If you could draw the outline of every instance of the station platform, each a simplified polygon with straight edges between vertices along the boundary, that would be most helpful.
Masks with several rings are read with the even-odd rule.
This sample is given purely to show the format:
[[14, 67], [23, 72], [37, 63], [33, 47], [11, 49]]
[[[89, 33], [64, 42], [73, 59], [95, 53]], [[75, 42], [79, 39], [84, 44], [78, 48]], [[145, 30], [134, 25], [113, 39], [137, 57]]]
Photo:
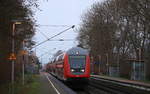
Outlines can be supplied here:
[[38, 94], [76, 94], [76, 93], [66, 86], [60, 81], [58, 80], [54, 77], [48, 73], [44, 72], [41, 72], [40, 75], [39, 80], [41, 84], [40, 89], [40, 93]]

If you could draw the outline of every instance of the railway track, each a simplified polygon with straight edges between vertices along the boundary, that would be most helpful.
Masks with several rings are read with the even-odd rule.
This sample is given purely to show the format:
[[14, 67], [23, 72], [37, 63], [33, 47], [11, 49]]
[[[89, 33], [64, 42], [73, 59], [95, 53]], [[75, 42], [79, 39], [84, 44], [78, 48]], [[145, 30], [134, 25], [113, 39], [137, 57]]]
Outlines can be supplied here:
[[76, 90], [78, 89], [74, 90], [77, 94], [125, 94], [121, 92], [120, 92], [116, 90], [116, 91], [107, 87], [103, 85], [96, 84], [92, 82], [92, 85], [90, 82], [88, 86], [84, 87], [84, 90]]
[[[88, 85], [84, 90], [73, 90], [78, 94], [116, 94], [116, 93], [113, 92], [113, 93], [103, 88], [107, 88], [105, 87], [96, 87], [92, 85]], [[123, 93], [118, 93], [118, 94], [122, 94]]]
[[[105, 80], [106, 81], [96, 78], [98, 79], [92, 78], [91, 78], [89, 83], [89, 87], [90, 86], [96, 89], [97, 89], [97, 93], [102, 94], [131, 94], [129, 92], [125, 92], [120, 90], [120, 88], [117, 88], [116, 85], [110, 83]], [[102, 92], [104, 93], [101, 93]]]
[[78, 93], [76, 94], [150, 94], [150, 87], [146, 86], [133, 83], [122, 82], [114, 80], [108, 79], [103, 78], [95, 77], [92, 76], [89, 81], [89, 83], [86, 87], [85, 86], [83, 90], [73, 90]]
[[133, 83], [123, 82], [115, 80], [108, 79], [97, 77], [92, 76], [90, 79], [89, 84], [89, 86], [91, 86], [100, 90], [102, 90], [108, 93], [105, 94], [150, 94], [150, 87], [146, 86]]
[[74, 84], [63, 83], [61, 83], [66, 85], [64, 86], [66, 86], [72, 90], [77, 94], [150, 94], [150, 87], [148, 86], [139, 85], [134, 83], [131, 83], [123, 82], [115, 80], [103, 78], [99, 77], [91, 76], [90, 80], [89, 78], [89, 83], [86, 85], [82, 86], [82, 84], [77, 84], [77, 83], [73, 85]]

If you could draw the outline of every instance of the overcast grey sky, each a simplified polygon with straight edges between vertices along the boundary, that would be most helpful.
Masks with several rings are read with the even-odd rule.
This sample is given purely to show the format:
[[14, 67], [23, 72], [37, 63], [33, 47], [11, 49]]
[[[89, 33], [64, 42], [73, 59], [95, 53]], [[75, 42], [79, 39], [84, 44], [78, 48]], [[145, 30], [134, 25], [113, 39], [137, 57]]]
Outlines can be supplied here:
[[[50, 57], [52, 57], [52, 54], [59, 50], [66, 50], [77, 45], [77, 41], [75, 40], [77, 36], [78, 33], [73, 31], [78, 27], [81, 21], [81, 15], [82, 15], [87, 12], [87, 8], [88, 10], [92, 4], [99, 1], [104, 1], [102, 0], [48, 0], [48, 3], [47, 0], [40, 0], [40, 3], [39, 1], [41, 11], [37, 11], [35, 17], [36, 21], [37, 19], [37, 24], [38, 24], [42, 25], [38, 27], [37, 30], [36, 34], [34, 38], [34, 39], [37, 43], [37, 44], [47, 39], [43, 36], [45, 35], [48, 37], [50, 37], [68, 28], [69, 27], [61, 27], [43, 26], [44, 25], [67, 25], [71, 27], [73, 25], [75, 25], [76, 26], [74, 30], [72, 29], [69, 30], [57, 37], [52, 40], [65, 39], [70, 39], [73, 41], [49, 41], [37, 47], [36, 48], [36, 53], [39, 58], [40, 56], [40, 60], [42, 60], [42, 63], [48, 63]], [[48, 54], [45, 54], [46, 53]], [[43, 55], [44, 54], [46, 55]]]

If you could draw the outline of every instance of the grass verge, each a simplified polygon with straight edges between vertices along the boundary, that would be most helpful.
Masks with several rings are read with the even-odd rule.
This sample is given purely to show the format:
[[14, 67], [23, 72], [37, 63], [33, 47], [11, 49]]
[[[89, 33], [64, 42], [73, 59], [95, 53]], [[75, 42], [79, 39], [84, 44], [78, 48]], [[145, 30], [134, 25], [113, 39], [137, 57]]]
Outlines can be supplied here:
[[[16, 81], [14, 85], [14, 94], [39, 94], [40, 86], [41, 86], [38, 80], [39, 80], [39, 75], [38, 75], [29, 74], [25, 75], [25, 83], [26, 84], [22, 85], [22, 79], [21, 81], [19, 77], [19, 80]], [[0, 94], [11, 94], [12, 88], [11, 90], [12, 85], [10, 84], [5, 84], [0, 86], [0, 91], [1, 93]]]
[[38, 80], [39, 79], [39, 75], [26, 75], [26, 77], [24, 77], [28, 80], [25, 81], [25, 86], [24, 84], [23, 88], [19, 89], [17, 93], [16, 91], [16, 94], [39, 94], [40, 86], [40, 84]]

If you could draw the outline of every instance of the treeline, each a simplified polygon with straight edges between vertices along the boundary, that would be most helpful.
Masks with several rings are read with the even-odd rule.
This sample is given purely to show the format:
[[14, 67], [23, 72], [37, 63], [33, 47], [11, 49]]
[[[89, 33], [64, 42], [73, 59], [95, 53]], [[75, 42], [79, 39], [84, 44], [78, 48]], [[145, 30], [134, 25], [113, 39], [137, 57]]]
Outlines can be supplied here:
[[[0, 84], [5, 82], [9, 82], [11, 79], [11, 61], [9, 61], [9, 57], [12, 52], [12, 40], [14, 37], [15, 43], [15, 54], [17, 55], [19, 51], [23, 48], [23, 42], [25, 39], [26, 43], [26, 47], [30, 48], [34, 43], [32, 40], [32, 38], [35, 32], [35, 19], [33, 18], [34, 12], [38, 6], [37, 1], [39, 0], [0, 0]], [[15, 25], [15, 35], [13, 38], [12, 34], [13, 28], [13, 24], [17, 21], [21, 22], [21, 24], [19, 25]], [[16, 70], [18, 68], [15, 68], [15, 72]]]
[[128, 60], [131, 59], [143, 60], [145, 62], [150, 63], [150, 0], [106, 0], [102, 3], [98, 2], [92, 5], [91, 9], [89, 9], [87, 13], [82, 16], [82, 21], [81, 26], [79, 29], [79, 34], [77, 39], [79, 40], [79, 46], [90, 49], [90, 53], [94, 60], [95, 61], [99, 61], [100, 58], [102, 62], [107, 62], [106, 59], [113, 66], [117, 66], [118, 62], [123, 63]]

